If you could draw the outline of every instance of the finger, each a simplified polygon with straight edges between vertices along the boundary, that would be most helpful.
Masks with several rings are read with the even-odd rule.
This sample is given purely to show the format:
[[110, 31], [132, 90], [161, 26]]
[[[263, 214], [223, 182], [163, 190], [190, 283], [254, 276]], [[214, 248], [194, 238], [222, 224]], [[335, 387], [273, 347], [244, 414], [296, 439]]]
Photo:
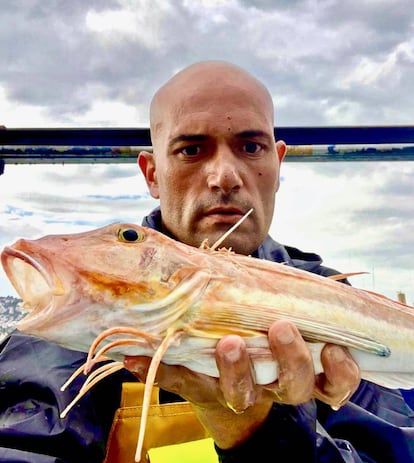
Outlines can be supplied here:
[[221, 339], [216, 346], [216, 362], [220, 374], [219, 383], [226, 405], [237, 413], [241, 413], [254, 404], [256, 395], [253, 369], [243, 340], [238, 336], [230, 335]]
[[[178, 394], [182, 392], [183, 388], [183, 384], [186, 380], [188, 382], [189, 370], [184, 367], [166, 365], [161, 362], [158, 367], [155, 379], [156, 384], [165, 389]], [[124, 359], [124, 366], [130, 371], [142, 382], [146, 382], [148, 370], [151, 362], [151, 358], [138, 356], [126, 356]]]
[[[183, 366], [166, 365], [160, 362], [155, 379], [156, 385], [161, 388], [177, 394], [193, 403], [202, 406], [206, 406], [220, 399], [223, 404], [224, 404], [217, 379], [204, 375], [196, 373]], [[124, 360], [125, 367], [133, 373], [141, 382], [145, 382], [151, 358], [143, 357], [126, 356]]]
[[338, 345], [327, 344], [322, 351], [321, 357], [324, 373], [317, 376], [315, 388], [315, 398], [316, 398], [330, 405], [334, 408], [339, 408], [347, 402], [358, 387], [361, 377], [360, 370], [358, 366], [347, 349]]
[[125, 356], [124, 361], [124, 367], [134, 374], [141, 382], [145, 382], [151, 360], [149, 357], [137, 356]]
[[276, 401], [292, 404], [297, 404], [306, 402], [311, 398], [314, 390], [315, 377], [312, 358], [309, 350], [299, 331], [294, 324], [286, 321], [278, 321], [273, 323], [269, 330], [269, 344], [274, 357], [278, 364], [279, 369], [277, 382], [270, 386], [266, 386], [266, 389], [273, 391]]

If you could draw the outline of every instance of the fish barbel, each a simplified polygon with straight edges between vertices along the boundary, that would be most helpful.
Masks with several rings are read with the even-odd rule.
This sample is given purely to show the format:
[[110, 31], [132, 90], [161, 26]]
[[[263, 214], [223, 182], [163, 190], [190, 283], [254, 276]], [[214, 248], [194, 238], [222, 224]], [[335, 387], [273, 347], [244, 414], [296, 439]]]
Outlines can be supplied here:
[[236, 254], [226, 250], [198, 249], [176, 241], [154, 230], [132, 224], [115, 223], [98, 229], [78, 234], [51, 235], [35, 240], [20, 240], [2, 251], [1, 258], [3, 267], [29, 314], [18, 323], [18, 330], [59, 344], [68, 348], [87, 352], [104, 340], [110, 343], [100, 351], [119, 361], [126, 355], [153, 356], [152, 382], [159, 362], [182, 365], [194, 371], [218, 377], [214, 354], [217, 341], [225, 335], [234, 334], [244, 337], [254, 367], [256, 384], [272, 383], [277, 377], [277, 367], [267, 343], [267, 333], [272, 321], [286, 319], [295, 323], [312, 352], [316, 372], [321, 372], [320, 351], [327, 342], [348, 347], [359, 366], [363, 378], [390, 388], [410, 388], [414, 386], [414, 309], [396, 301], [314, 274], [282, 264]]

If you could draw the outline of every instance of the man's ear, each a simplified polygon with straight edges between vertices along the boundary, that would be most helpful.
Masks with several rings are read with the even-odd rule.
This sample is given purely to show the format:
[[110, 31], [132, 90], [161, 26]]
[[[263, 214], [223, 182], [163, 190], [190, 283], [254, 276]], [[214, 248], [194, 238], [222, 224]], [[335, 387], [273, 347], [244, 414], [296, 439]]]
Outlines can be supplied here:
[[154, 157], [153, 153], [150, 153], [146, 151], [140, 151], [137, 162], [144, 176], [149, 190], [152, 197], [159, 200], [159, 188], [157, 179], [156, 168]]
[[282, 162], [285, 156], [287, 151], [287, 147], [286, 143], [282, 140], [278, 140], [275, 145], [276, 145], [276, 149], [280, 163]]

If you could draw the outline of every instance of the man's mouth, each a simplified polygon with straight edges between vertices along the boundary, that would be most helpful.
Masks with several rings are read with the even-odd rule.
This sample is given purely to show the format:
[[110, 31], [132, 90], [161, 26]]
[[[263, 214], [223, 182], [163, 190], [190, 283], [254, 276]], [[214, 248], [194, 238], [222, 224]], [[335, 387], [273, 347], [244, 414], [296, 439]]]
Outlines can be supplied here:
[[219, 218], [221, 217], [226, 218], [236, 218], [238, 219], [242, 217], [245, 213], [241, 210], [237, 208], [216, 207], [218, 208], [213, 208], [207, 211], [205, 214], [208, 217], [214, 217], [212, 216]]
[[252, 207], [245, 215], [238, 209], [230, 208], [226, 208], [217, 210], [217, 208], [209, 211], [211, 213], [206, 217], [214, 217], [218, 219], [213, 223], [226, 225], [226, 227], [230, 226], [226, 231], [211, 247], [212, 250], [217, 249], [225, 240], [228, 236], [236, 230], [249, 215], [254, 211]]
[[246, 213], [243, 210], [236, 207], [227, 207], [215, 207], [210, 209], [204, 213], [204, 217], [210, 220], [215, 225], [219, 226], [221, 225], [227, 227], [232, 226], [244, 217]]

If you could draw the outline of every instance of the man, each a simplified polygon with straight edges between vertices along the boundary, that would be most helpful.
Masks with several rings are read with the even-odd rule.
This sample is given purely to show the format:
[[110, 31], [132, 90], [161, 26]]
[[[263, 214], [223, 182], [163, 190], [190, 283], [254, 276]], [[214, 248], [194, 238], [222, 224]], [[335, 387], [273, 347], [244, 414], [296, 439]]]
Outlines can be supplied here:
[[[279, 166], [285, 153], [285, 143], [273, 140], [273, 107], [270, 95], [260, 82], [238, 67], [222, 62], [206, 62], [193, 65], [178, 74], [156, 93], [151, 106], [151, 130], [154, 154], [142, 153], [138, 161], [153, 196], [160, 199], [160, 210], [153, 211], [143, 223], [196, 247], [207, 237], [211, 244], [252, 207], [253, 212], [223, 244], [241, 253], [286, 263], [324, 275], [333, 274], [332, 270], [322, 266], [318, 256], [280, 245], [267, 236], [273, 213], [275, 196], [279, 186]], [[218, 342], [216, 352], [220, 378], [216, 379], [194, 373], [182, 367], [161, 365], [156, 380], [160, 387], [188, 399], [215, 442], [218, 455], [222, 462], [248, 462], [266, 459], [273, 461], [403, 463], [414, 461], [413, 413], [398, 391], [390, 391], [362, 381], [359, 387], [359, 370], [347, 351], [339, 346], [327, 346], [322, 353], [323, 374], [315, 376], [309, 352], [295, 325], [280, 320], [269, 329], [269, 344], [279, 367], [279, 381], [262, 387], [256, 386], [243, 339], [229, 335]], [[66, 419], [60, 420], [58, 412], [73, 398], [79, 385], [75, 384], [65, 393], [59, 387], [86, 358], [82, 353], [70, 351], [32, 337], [15, 333], [0, 346], [0, 462], [61, 463], [84, 461], [98, 463], [104, 459], [106, 441], [115, 411], [119, 404], [121, 383], [136, 378], [127, 371], [122, 371], [100, 383], [88, 393]], [[149, 359], [129, 357], [124, 363], [141, 379], [145, 378]]]
[[[296, 250], [290, 251], [299, 255], [299, 260], [287, 255], [287, 250], [271, 240], [268, 233], [273, 216], [276, 193], [279, 187], [279, 168], [287, 149], [283, 141], [274, 141], [273, 100], [266, 88], [247, 72], [229, 63], [212, 61], [194, 64], [176, 75], [155, 94], [151, 106], [150, 118], [153, 153], [141, 152], [138, 161], [152, 196], [160, 200], [160, 209], [147, 218], [144, 224], [160, 230], [176, 239], [196, 247], [207, 237], [212, 244], [253, 207], [253, 212], [222, 244], [239, 253], [283, 261], [287, 258], [289, 264], [306, 267], [309, 257]], [[371, 442], [357, 443], [365, 455], [358, 455], [352, 444], [344, 441], [350, 435], [348, 430], [335, 442], [319, 424], [318, 416], [328, 423], [335, 412], [325, 404], [337, 409], [345, 404], [357, 389], [360, 380], [358, 368], [347, 350], [333, 345], [326, 346], [322, 353], [323, 374], [315, 376], [309, 350], [295, 326], [285, 321], [273, 323], [269, 331], [269, 345], [279, 366], [279, 379], [274, 383], [261, 388], [255, 385], [250, 363], [243, 340], [236, 336], [228, 336], [217, 343], [216, 359], [220, 374], [220, 379], [207, 378], [180, 367], [161, 365], [156, 378], [159, 386], [178, 394], [191, 402], [197, 415], [215, 441], [220, 458], [224, 461], [248, 461], [268, 450], [274, 461], [349, 461], [397, 461], [398, 451], [388, 450], [384, 460], [382, 450], [369, 453]], [[414, 459], [414, 429], [409, 429], [399, 441], [400, 454]], [[127, 358], [124, 364], [141, 379], [145, 379], [149, 359]], [[394, 424], [402, 426], [413, 426], [411, 411], [398, 394], [393, 405], [404, 417]], [[395, 394], [364, 383], [359, 389], [358, 400], [363, 400], [362, 389], [370, 399]], [[307, 268], [324, 276], [332, 273], [312, 256]], [[360, 419], [367, 419], [368, 414], [362, 413]], [[310, 399], [320, 399], [317, 404]]]

